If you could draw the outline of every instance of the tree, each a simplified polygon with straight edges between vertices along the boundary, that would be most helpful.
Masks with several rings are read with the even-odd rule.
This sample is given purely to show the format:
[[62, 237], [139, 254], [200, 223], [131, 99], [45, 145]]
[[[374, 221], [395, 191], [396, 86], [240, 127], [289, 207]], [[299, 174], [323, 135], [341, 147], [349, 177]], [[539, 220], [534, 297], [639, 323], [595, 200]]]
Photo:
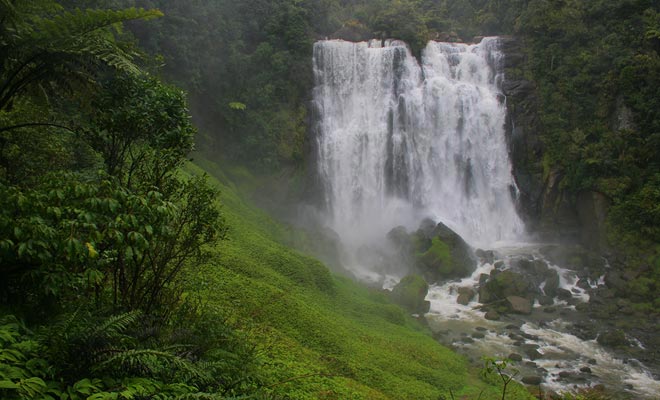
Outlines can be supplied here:
[[57, 96], [74, 91], [76, 87], [86, 86], [93, 82], [100, 65], [106, 65], [122, 71], [134, 73], [139, 70], [134, 63], [135, 52], [127, 42], [116, 40], [117, 35], [121, 34], [121, 23], [129, 20], [154, 18], [162, 15], [159, 11], [132, 8], [123, 10], [85, 10], [65, 11], [56, 2], [49, 0], [42, 0], [34, 2], [4, 0], [0, 5], [0, 10], [4, 16], [0, 29], [0, 54], [2, 58], [0, 73], [0, 111], [9, 111], [17, 97], [31, 91]]

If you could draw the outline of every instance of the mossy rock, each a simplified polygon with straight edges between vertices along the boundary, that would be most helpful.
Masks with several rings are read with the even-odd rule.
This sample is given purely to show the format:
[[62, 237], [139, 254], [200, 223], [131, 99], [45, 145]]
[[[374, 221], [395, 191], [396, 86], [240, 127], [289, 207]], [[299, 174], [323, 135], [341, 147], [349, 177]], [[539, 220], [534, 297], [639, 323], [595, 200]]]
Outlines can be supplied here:
[[402, 306], [412, 313], [421, 314], [428, 312], [430, 308], [430, 303], [424, 299], [428, 292], [428, 285], [424, 279], [418, 275], [412, 274], [404, 277], [393, 289], [391, 293], [391, 297], [393, 301]]
[[389, 231], [386, 237], [389, 241], [396, 249], [398, 251], [405, 254], [410, 254], [415, 245], [414, 237], [408, 233], [405, 227], [401, 226], [397, 226]]
[[612, 347], [619, 347], [626, 346], [629, 344], [625, 334], [622, 330], [618, 329], [610, 330], [600, 333], [597, 338], [597, 342], [603, 346]]
[[529, 284], [526, 280], [523, 275], [507, 270], [508, 271], [503, 271], [490, 278], [485, 284], [481, 286], [479, 293], [479, 301], [484, 304], [505, 299], [509, 296], [513, 296], [526, 297], [530, 291]]
[[469, 245], [457, 234], [445, 225], [441, 223], [436, 224], [432, 229], [430, 220], [425, 220], [419, 230], [415, 233], [413, 241], [416, 252], [416, 265], [429, 281], [436, 282], [441, 280], [468, 276], [476, 266], [476, 262], [472, 255], [472, 251]]

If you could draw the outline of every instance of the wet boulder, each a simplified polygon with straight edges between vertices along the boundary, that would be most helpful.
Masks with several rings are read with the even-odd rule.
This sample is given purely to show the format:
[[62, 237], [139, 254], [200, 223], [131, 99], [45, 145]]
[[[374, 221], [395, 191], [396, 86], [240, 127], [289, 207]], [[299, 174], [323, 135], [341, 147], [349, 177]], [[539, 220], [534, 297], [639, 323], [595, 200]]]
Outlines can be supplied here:
[[529, 284], [521, 274], [507, 270], [505, 270], [491, 277], [485, 284], [480, 287], [479, 294], [479, 301], [484, 304], [499, 300], [505, 300], [507, 296], [515, 296], [526, 297], [530, 291]]
[[472, 256], [472, 251], [470, 247], [461, 237], [448, 227], [441, 223], [436, 224], [433, 229], [430, 229], [429, 223], [426, 219], [414, 236], [414, 244], [416, 252], [416, 266], [431, 283], [447, 279], [464, 277], [469, 275], [476, 268], [476, 263]]
[[484, 317], [484, 318], [488, 320], [492, 320], [496, 321], [500, 319], [500, 315], [497, 311], [493, 310], [488, 310], [490, 311], [487, 311]]
[[597, 339], [598, 343], [604, 346], [613, 347], [617, 347], [624, 346], [628, 345], [628, 341], [623, 331], [619, 329], [614, 329], [616, 330], [611, 330], [600, 333]]
[[472, 299], [476, 294], [476, 292], [473, 288], [469, 287], [459, 287], [458, 292], [457, 303], [463, 305], [467, 305]]
[[495, 256], [493, 251], [491, 250], [487, 250], [477, 249], [476, 251], [475, 249], [475, 254], [478, 258], [480, 262], [480, 263], [484, 263], [493, 264]]
[[412, 239], [410, 235], [407, 231], [405, 227], [401, 226], [397, 226], [389, 231], [386, 236], [389, 242], [395, 247], [397, 251], [401, 252], [408, 253], [412, 250]]
[[418, 275], [411, 274], [404, 277], [393, 289], [390, 295], [394, 302], [402, 306], [412, 313], [423, 314], [429, 311], [430, 307], [430, 302], [426, 301], [425, 298], [428, 293], [428, 285], [424, 279]]
[[564, 300], [568, 300], [572, 299], [573, 295], [572, 292], [566, 289], [560, 288], [559, 287], [556, 291], [556, 295], [559, 299]]
[[542, 358], [542, 354], [538, 351], [538, 347], [537, 345], [529, 344], [523, 344], [521, 347], [526, 356], [531, 360], [536, 360], [540, 358]]
[[515, 296], [506, 296], [507, 305], [511, 312], [528, 315], [532, 313], [532, 300], [523, 297]]
[[547, 279], [546, 279], [543, 287], [543, 291], [547, 296], [551, 297], [555, 297], [557, 294], [557, 289], [559, 289], [560, 281], [559, 275], [558, 275], [557, 271], [552, 270], [553, 273], [549, 273]]
[[527, 385], [537, 386], [541, 384], [543, 379], [539, 376], [524, 376], [522, 379], [522, 383], [526, 384]]

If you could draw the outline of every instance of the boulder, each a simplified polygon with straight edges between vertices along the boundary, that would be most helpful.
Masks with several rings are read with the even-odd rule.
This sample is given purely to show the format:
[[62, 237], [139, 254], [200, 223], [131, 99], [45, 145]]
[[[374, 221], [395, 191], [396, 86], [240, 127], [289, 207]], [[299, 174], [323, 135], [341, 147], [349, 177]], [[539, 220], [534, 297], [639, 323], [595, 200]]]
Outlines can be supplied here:
[[499, 300], [503, 300], [510, 296], [516, 296], [525, 297], [529, 292], [529, 284], [521, 274], [507, 270], [501, 272], [496, 275], [491, 277], [485, 284], [480, 287], [479, 294], [479, 301], [484, 304]]
[[525, 344], [524, 344], [520, 347], [522, 348], [524, 352], [530, 360], [536, 360], [540, 358], [542, 358], [542, 354], [535, 348], [529, 345]]
[[528, 385], [537, 386], [541, 384], [542, 382], [542, 378], [538, 376], [524, 376], [522, 379], [522, 383]]
[[517, 296], [507, 296], [506, 299], [509, 307], [512, 312], [520, 314], [531, 314], [532, 310], [532, 300], [525, 298]]
[[513, 361], [518, 361], [516, 362], [522, 361], [523, 357], [519, 354], [515, 353], [511, 353], [507, 358]]
[[554, 304], [554, 301], [552, 297], [546, 296], [541, 296], [539, 297], [538, 298], [539, 304], [543, 306], [550, 306]]
[[495, 320], [495, 321], [500, 319], [500, 316], [498, 312], [494, 310], [490, 310], [485, 314], [484, 318], [488, 320]]
[[424, 299], [428, 292], [428, 285], [424, 279], [418, 275], [411, 274], [403, 278], [393, 289], [390, 295], [393, 301], [402, 306], [412, 313], [423, 314], [429, 311], [430, 303]]
[[478, 260], [482, 263], [494, 264], [494, 252], [491, 250], [487, 250], [477, 249], [476, 251], [475, 249], [475, 255], [480, 259]]
[[458, 278], [467, 276], [475, 269], [476, 265], [475, 261], [472, 256], [472, 251], [470, 247], [461, 237], [448, 227], [441, 223], [436, 224], [433, 229], [430, 229], [428, 220], [425, 220], [415, 234], [416, 260], [416, 265], [423, 273], [429, 281], [434, 282], [451, 278]]
[[557, 297], [562, 300], [567, 300], [571, 299], [573, 295], [572, 295], [571, 291], [562, 288], [558, 288], [556, 292]]
[[591, 289], [591, 286], [586, 278], [582, 278], [577, 281], [576, 286], [582, 289], [586, 290]]
[[390, 243], [394, 245], [398, 251], [405, 252], [407, 253], [411, 251], [412, 241], [410, 234], [407, 231], [405, 227], [401, 226], [397, 226], [389, 231], [386, 236]]
[[616, 330], [611, 330], [600, 333], [597, 338], [597, 342], [603, 346], [614, 347], [624, 346], [628, 345], [628, 341], [623, 331], [619, 329], [614, 329]]
[[457, 303], [462, 305], [466, 305], [469, 304], [470, 300], [476, 295], [476, 291], [473, 288], [469, 287], [461, 287], [457, 290], [459, 294], [457, 298]]
[[557, 271], [552, 270], [553, 274], [549, 274], [549, 277], [545, 280], [545, 284], [543, 287], [543, 291], [546, 296], [553, 297], [557, 296], [557, 289], [559, 288], [560, 280], [559, 276]]

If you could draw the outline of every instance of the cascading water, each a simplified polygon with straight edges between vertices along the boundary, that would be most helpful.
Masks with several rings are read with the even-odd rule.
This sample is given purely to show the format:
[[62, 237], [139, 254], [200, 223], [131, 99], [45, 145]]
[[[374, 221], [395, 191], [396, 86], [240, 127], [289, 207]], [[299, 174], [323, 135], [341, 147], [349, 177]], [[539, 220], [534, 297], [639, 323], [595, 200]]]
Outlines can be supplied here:
[[[569, 300], [550, 299], [554, 304], [541, 310], [539, 302], [534, 304], [535, 316], [508, 317], [506, 322], [486, 321], [475, 297], [466, 305], [456, 303], [458, 290], [479, 288], [483, 277], [512, 267], [522, 258], [547, 263], [537, 248], [543, 244], [523, 244], [525, 228], [515, 209], [516, 188], [512, 176], [504, 129], [506, 102], [500, 90], [503, 57], [498, 38], [486, 38], [474, 45], [430, 42], [424, 50], [419, 64], [403, 42], [390, 40], [353, 43], [336, 40], [319, 41], [314, 45], [315, 105], [317, 110], [316, 131], [319, 176], [324, 190], [326, 222], [341, 238], [348, 256], [344, 264], [360, 277], [379, 279], [384, 286], [390, 286], [407, 271], [382, 269], [384, 258], [363, 257], [384, 242], [385, 234], [398, 224], [415, 230], [423, 218], [430, 217], [447, 225], [462, 236], [473, 247], [496, 248], [496, 259], [480, 263], [472, 275], [457, 281], [441, 282], [431, 287], [427, 299], [432, 304], [426, 319], [439, 337], [474, 358], [486, 354], [502, 357], [521, 351], [522, 373], [539, 377], [547, 390], [562, 390], [603, 382], [620, 391], [651, 399], [660, 389], [660, 384], [643, 364], [625, 361], [602, 348], [595, 340], [584, 341], [573, 335], [566, 326], [577, 304], [589, 300], [588, 288], [578, 285], [578, 273], [547, 262], [548, 270], [557, 273], [556, 283]], [[587, 285], [596, 290], [602, 283], [602, 278]], [[382, 268], [375, 273], [371, 266], [379, 264]], [[544, 294], [546, 279], [539, 288]]]
[[320, 175], [324, 186], [330, 226], [347, 242], [358, 247], [380, 238], [397, 224], [412, 227], [426, 216], [444, 222], [474, 246], [485, 246], [497, 241], [517, 239], [523, 234], [524, 227], [515, 210], [514, 199], [515, 190], [504, 132], [505, 104], [500, 90], [502, 53], [498, 50], [498, 38], [487, 38], [475, 45], [430, 42], [423, 52], [421, 66], [402, 41], [352, 43], [336, 40], [317, 42], [314, 47], [314, 67], [316, 82], [314, 98], [319, 114], [317, 130]]

